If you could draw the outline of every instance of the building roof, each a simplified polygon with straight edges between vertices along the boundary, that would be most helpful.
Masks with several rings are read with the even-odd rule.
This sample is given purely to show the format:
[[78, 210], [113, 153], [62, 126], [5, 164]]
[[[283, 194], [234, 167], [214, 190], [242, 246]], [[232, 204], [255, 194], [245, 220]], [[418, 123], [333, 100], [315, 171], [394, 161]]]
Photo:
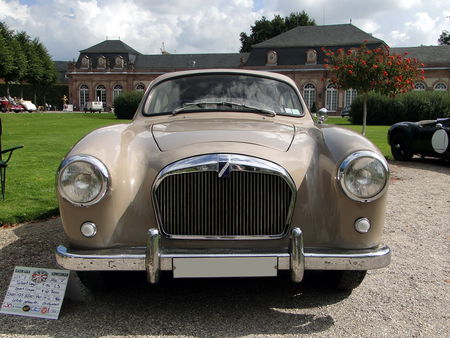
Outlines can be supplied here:
[[66, 73], [68, 69], [68, 61], [54, 61], [54, 64], [56, 69], [58, 73], [58, 77], [57, 82], [60, 83], [67, 83], [68, 81], [68, 80], [65, 76]]
[[337, 46], [358, 45], [367, 40], [367, 44], [386, 44], [381, 40], [376, 38], [351, 24], [340, 24], [336, 25], [308, 26], [300, 26], [278, 35], [272, 38], [252, 46], [254, 48], [274, 48], [297, 47], [318, 47]]
[[188, 68], [235, 68], [245, 63], [248, 57], [248, 53], [232, 53], [214, 54], [183, 54], [151, 55], [139, 55], [136, 57], [135, 66], [136, 69], [162, 69], [166, 68], [175, 69], [179, 68], [183, 69]]
[[138, 54], [142, 54], [131, 47], [120, 40], [106, 40], [93, 46], [83, 50], [80, 50], [80, 53], [95, 53], [106, 54], [106, 53], [135, 54], [140, 55]]
[[425, 46], [413, 47], [391, 48], [390, 51], [391, 53], [400, 54], [408, 53], [407, 57], [413, 58], [417, 58], [419, 62], [423, 63], [427, 66], [433, 65], [434, 66], [449, 66], [450, 62], [450, 45], [443, 45], [441, 46]]

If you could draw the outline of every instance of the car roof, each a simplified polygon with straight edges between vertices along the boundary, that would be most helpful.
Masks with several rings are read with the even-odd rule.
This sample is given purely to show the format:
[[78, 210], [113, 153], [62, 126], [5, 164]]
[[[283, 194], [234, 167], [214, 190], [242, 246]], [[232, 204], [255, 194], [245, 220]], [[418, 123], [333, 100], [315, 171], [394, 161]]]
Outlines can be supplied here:
[[242, 75], [257, 76], [269, 78], [289, 83], [291, 85], [295, 88], [297, 88], [296, 84], [292, 79], [287, 76], [278, 73], [266, 71], [251, 70], [231, 69], [224, 69], [219, 68], [215, 69], [201, 69], [182, 71], [173, 72], [167, 73], [156, 78], [152, 84], [153, 86], [160, 82], [173, 78], [195, 75], [220, 74], [229, 74]]

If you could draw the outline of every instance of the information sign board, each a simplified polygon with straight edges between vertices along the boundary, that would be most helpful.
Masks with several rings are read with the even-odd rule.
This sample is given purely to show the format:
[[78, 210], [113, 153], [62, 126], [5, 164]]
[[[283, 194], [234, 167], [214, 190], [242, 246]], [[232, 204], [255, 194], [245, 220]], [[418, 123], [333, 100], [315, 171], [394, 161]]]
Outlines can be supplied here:
[[68, 281], [69, 274], [68, 270], [51, 269], [16, 266], [7, 292], [1, 308], [0, 313], [51, 319], [57, 319], [59, 315]]

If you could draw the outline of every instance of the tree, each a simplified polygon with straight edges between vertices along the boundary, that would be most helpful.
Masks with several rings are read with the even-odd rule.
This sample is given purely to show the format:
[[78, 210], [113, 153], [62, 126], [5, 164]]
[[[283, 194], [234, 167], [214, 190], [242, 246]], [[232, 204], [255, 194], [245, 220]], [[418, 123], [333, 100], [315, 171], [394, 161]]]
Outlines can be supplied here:
[[0, 77], [4, 79], [6, 84], [6, 92], [8, 97], [10, 96], [9, 85], [12, 82], [21, 82], [25, 75], [27, 66], [27, 61], [21, 45], [19, 41], [14, 34], [14, 32], [9, 29], [6, 24], [0, 22], [0, 32], [1, 46], [0, 73]]
[[43, 89], [44, 95], [44, 103], [45, 101], [45, 92], [47, 88], [56, 82], [57, 78], [57, 71], [54, 63], [50, 57], [46, 48], [37, 38], [32, 41], [33, 48], [35, 52], [35, 58], [33, 66], [33, 71], [29, 74], [30, 76], [27, 80], [34, 86], [35, 94], [34, 93], [35, 98], [34, 99], [36, 103], [36, 96], [37, 88]]
[[[22, 85], [24, 81], [29, 81], [29, 80], [34, 69], [33, 65], [36, 63], [37, 57], [35, 50], [30, 37], [23, 31], [16, 34], [15, 38], [19, 43], [21, 47], [25, 57], [26, 63], [20, 78], [19, 77], [18, 82]], [[21, 85], [21, 97], [23, 97], [23, 89]]]
[[255, 24], [251, 28], [251, 34], [248, 36], [245, 32], [241, 32], [240, 35], [241, 47], [240, 52], [247, 52], [251, 51], [251, 45], [262, 42], [275, 36], [299, 26], [316, 25], [315, 20], [310, 18], [308, 14], [304, 11], [300, 12], [293, 12], [288, 16], [283, 18], [279, 15], [275, 15], [273, 19], [269, 21], [264, 15], [260, 20], [255, 21]]
[[438, 40], [439, 45], [450, 45], [450, 33], [448, 31], [444, 30], [441, 34]]
[[336, 52], [329, 49], [322, 49], [325, 53], [327, 57], [325, 60], [326, 66], [330, 71], [332, 76], [332, 81], [339, 87], [346, 89], [356, 89], [358, 93], [363, 95], [363, 123], [362, 134], [365, 135], [367, 119], [367, 97], [369, 92], [377, 92], [381, 94], [394, 96], [400, 93], [404, 93], [414, 88], [414, 83], [420, 78], [424, 79], [423, 74], [425, 72], [418, 67], [423, 67], [416, 58], [406, 58], [407, 51], [404, 56], [395, 54], [391, 55], [388, 47], [381, 47], [371, 50], [367, 48], [366, 41], [358, 48], [354, 48], [347, 50], [340, 48]]

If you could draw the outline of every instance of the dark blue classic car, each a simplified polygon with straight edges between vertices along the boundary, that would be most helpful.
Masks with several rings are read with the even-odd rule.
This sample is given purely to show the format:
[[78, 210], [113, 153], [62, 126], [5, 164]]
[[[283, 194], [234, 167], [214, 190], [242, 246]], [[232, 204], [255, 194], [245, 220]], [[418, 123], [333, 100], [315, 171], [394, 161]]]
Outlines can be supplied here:
[[439, 118], [435, 120], [427, 120], [416, 122], [400, 122], [393, 125], [388, 132], [388, 142], [391, 148], [392, 154], [396, 160], [403, 161], [408, 161], [415, 155], [445, 158], [450, 160], [450, 149], [449, 145], [450, 131], [450, 118]]

